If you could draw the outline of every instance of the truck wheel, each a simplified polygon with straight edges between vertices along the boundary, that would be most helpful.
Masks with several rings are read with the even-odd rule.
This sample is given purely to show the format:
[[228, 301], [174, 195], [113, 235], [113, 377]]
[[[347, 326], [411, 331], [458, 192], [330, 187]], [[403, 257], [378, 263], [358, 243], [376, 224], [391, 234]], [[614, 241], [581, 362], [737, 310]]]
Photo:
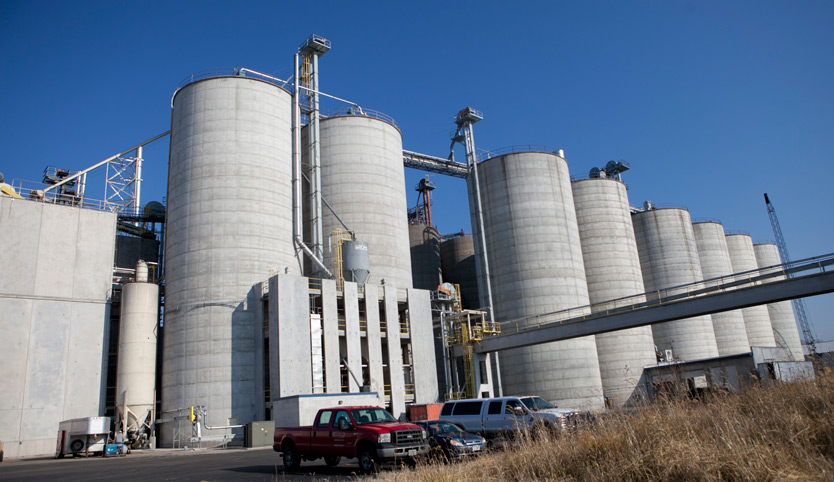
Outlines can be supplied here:
[[84, 448], [84, 443], [82, 440], [76, 439], [71, 442], [70, 446], [70, 450], [74, 453], [81, 452]]
[[361, 473], [366, 474], [374, 473], [377, 469], [376, 456], [374, 449], [367, 447], [362, 447], [359, 451], [358, 458], [358, 462], [359, 468]]
[[326, 456], [325, 455], [324, 460], [327, 466], [331, 467], [335, 467], [336, 466], [340, 463], [341, 457], [339, 456], [334, 456], [330, 455], [332, 456]]
[[300, 465], [300, 455], [298, 451], [294, 445], [291, 444], [283, 449], [283, 463], [285, 471], [294, 471], [298, 469]]

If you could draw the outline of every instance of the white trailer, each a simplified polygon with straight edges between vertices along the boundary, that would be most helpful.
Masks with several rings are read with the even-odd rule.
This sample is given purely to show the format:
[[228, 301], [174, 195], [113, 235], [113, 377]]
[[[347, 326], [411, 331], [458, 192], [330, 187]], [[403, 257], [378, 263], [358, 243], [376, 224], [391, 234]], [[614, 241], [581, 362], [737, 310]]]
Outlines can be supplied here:
[[59, 425], [56, 452], [56, 459], [68, 454], [75, 456], [83, 454], [88, 455], [94, 453], [104, 452], [110, 430], [110, 417], [89, 417], [61, 421]]

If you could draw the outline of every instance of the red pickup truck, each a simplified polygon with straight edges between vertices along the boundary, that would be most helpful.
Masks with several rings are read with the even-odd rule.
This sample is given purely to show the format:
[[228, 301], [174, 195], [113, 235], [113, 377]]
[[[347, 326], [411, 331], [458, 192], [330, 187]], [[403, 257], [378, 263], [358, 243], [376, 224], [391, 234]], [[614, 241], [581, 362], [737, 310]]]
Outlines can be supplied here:
[[425, 455], [427, 451], [426, 434], [422, 428], [414, 424], [398, 422], [383, 408], [366, 406], [323, 408], [317, 413], [313, 426], [293, 428], [275, 428], [273, 450], [282, 453], [284, 470], [296, 470], [302, 460], [313, 460], [323, 457], [327, 466], [336, 466], [342, 458], [357, 458], [361, 473], [371, 473], [376, 469], [378, 464], [401, 461], [412, 464], [416, 458]]

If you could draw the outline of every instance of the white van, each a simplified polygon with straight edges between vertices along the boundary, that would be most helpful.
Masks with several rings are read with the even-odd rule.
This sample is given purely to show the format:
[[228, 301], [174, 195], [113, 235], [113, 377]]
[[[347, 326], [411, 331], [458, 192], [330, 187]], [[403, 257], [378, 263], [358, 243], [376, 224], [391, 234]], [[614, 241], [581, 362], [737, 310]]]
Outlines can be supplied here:
[[519, 430], [526, 431], [538, 426], [545, 428], [552, 429], [558, 426], [558, 420], [556, 414], [541, 412], [533, 412], [527, 409], [518, 397], [499, 397], [501, 398], [456, 400], [445, 402], [440, 413], [439, 420], [455, 423], [462, 426], [468, 431], [480, 433], [489, 438]]

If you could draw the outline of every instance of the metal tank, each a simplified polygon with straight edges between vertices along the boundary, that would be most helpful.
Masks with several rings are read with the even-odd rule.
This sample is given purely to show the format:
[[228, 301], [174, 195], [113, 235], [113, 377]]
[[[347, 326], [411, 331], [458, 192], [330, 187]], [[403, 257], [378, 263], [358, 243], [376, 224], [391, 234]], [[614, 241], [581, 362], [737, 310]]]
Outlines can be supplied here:
[[464, 309], [471, 309], [476, 310], [480, 309], [475, 262], [474, 238], [470, 235], [461, 234], [441, 242], [440, 248], [442, 273], [444, 281], [459, 285], [461, 296], [461, 303]]
[[[750, 346], [767, 347], [777, 347], [773, 332], [767, 306], [760, 305], [741, 309], [743, 316], [748, 339]], [[755, 253], [751, 237], [745, 234], [726, 235], [727, 243], [734, 274], [758, 269]], [[758, 275], [759, 273], [750, 273], [736, 279], [740, 279]]]
[[[702, 280], [702, 273], [689, 211], [678, 208], [664, 208], [662, 209], [650, 209], [636, 213], [632, 217], [646, 292], [656, 291]], [[716, 341], [710, 316], [706, 315], [652, 325], [654, 342], [661, 354], [665, 355], [670, 349], [675, 360], [691, 361], [718, 357], [718, 353]], [[673, 291], [669, 294], [677, 294]]]
[[[568, 168], [565, 160], [553, 154], [541, 152], [520, 152], [487, 159], [478, 165], [487, 252], [490, 267], [495, 320], [502, 322], [588, 305], [589, 299]], [[594, 337], [588, 336], [564, 341], [502, 351], [501, 364], [503, 392], [508, 395], [537, 394], [559, 406], [598, 409], [604, 406], [601, 376]], [[586, 307], [573, 312], [577, 316], [591, 311]]]
[[[146, 422], [151, 424], [155, 400], [155, 390], [159, 285], [149, 282], [147, 264], [140, 260], [137, 264], [135, 280], [122, 286], [116, 389], [116, 405], [117, 421], [125, 434], [135, 433], [143, 428], [142, 424]], [[150, 429], [145, 428], [146, 435], [150, 435]]]
[[[767, 307], [775, 339], [778, 346], [784, 346], [789, 350], [791, 358], [795, 361], [804, 361], [804, 354], [798, 327], [790, 300], [768, 304]], [[763, 268], [782, 264], [777, 245], [768, 243], [754, 244], [754, 249], [758, 267]], [[766, 279], [766, 282], [774, 282], [784, 279], [784, 275]]]
[[[323, 233], [331, 233], [333, 229], [346, 227], [355, 233], [355, 238], [368, 244], [370, 271], [368, 283], [394, 285], [398, 288], [412, 288], [412, 280], [401, 133], [393, 122], [370, 116], [371, 111], [363, 111], [364, 115], [342, 115], [323, 119], [320, 124], [321, 154], [321, 187], [323, 199], [335, 210], [336, 215], [327, 208], [323, 209]], [[305, 128], [302, 133], [302, 146], [307, 144], [308, 132]], [[308, 152], [305, 148], [303, 160], [308, 161]]]
[[[709, 279], [731, 275], [733, 271], [723, 226], [716, 222], [695, 222], [693, 227], [700, 263], [704, 279]], [[734, 310], [710, 314], [712, 320], [719, 356], [726, 356], [751, 352], [741, 310]]]
[[[572, 187], [591, 309], [595, 312], [645, 301], [645, 296], [631, 297], [645, 292], [626, 190], [624, 183], [614, 179], [597, 178], [572, 182]], [[647, 397], [648, 389], [643, 368], [657, 363], [650, 325], [595, 336], [597, 351], [604, 394], [610, 407], [630, 406]], [[596, 305], [600, 302], [630, 297], [625, 300]]]
[[440, 235], [434, 227], [423, 224], [409, 224], [408, 227], [411, 256], [412, 279], [414, 288], [434, 291], [443, 282], [441, 272]]
[[345, 280], [360, 283], [365, 283], [370, 273], [367, 243], [356, 241], [350, 241], [343, 243], [342, 247], [344, 260], [343, 273]]
[[[260, 294], [250, 293], [253, 285], [275, 272], [300, 273], [293, 245], [291, 167], [291, 94], [275, 85], [247, 77], [225, 77], [194, 81], [176, 92], [173, 103], [167, 202], [165, 327], [162, 384], [162, 409], [169, 410], [204, 404], [208, 412], [207, 426], [228, 426], [230, 418], [242, 424], [263, 418], [263, 393], [254, 375], [261, 367], [255, 366], [260, 321], [255, 319], [255, 309]], [[171, 443], [171, 428], [161, 428], [163, 443]]]

